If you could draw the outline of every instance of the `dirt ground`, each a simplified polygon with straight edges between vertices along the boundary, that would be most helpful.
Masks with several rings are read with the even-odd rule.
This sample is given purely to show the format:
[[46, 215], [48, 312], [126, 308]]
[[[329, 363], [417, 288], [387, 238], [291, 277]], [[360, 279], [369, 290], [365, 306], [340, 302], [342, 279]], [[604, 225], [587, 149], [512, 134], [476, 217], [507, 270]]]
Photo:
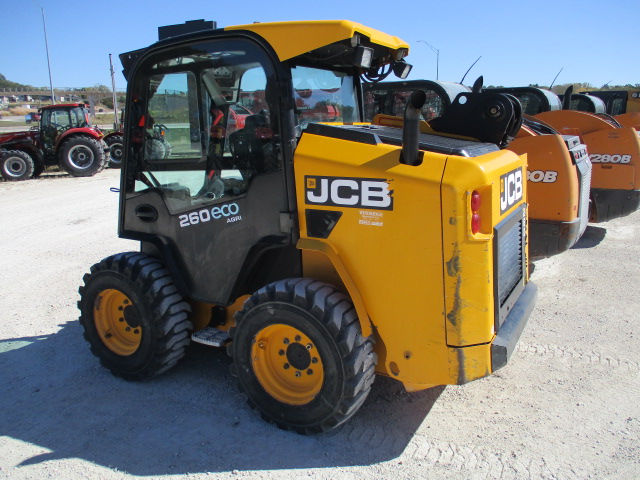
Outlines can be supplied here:
[[118, 195], [109, 189], [119, 186], [119, 171], [110, 169], [92, 178], [74, 178], [53, 173], [37, 180], [0, 185], [0, 479], [131, 479], [135, 478], [348, 479], [625, 479], [640, 478], [640, 260], [640, 213], [589, 228], [577, 247], [557, 257], [537, 262], [531, 279], [539, 286], [539, 300], [510, 363], [494, 376], [462, 386], [440, 387], [409, 395], [393, 380], [378, 378], [365, 405], [345, 426], [325, 435], [305, 437], [275, 429], [245, 405], [230, 375], [226, 353], [199, 345], [191, 346], [185, 359], [174, 369], [152, 381], [134, 384], [111, 376], [90, 353], [77, 320], [78, 286], [91, 265], [109, 254], [136, 249], [136, 243], [116, 238]]

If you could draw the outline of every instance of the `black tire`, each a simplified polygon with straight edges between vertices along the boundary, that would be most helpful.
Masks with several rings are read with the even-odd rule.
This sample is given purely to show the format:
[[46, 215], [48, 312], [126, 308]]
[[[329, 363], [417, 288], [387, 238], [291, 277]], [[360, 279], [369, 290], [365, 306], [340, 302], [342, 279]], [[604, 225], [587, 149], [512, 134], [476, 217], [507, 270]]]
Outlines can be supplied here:
[[163, 145], [165, 150], [164, 157], [166, 159], [170, 157], [172, 152], [172, 146], [168, 141], [164, 140], [163, 140]]
[[121, 168], [124, 151], [123, 141], [123, 137], [120, 135], [115, 135], [105, 139], [106, 144], [110, 147], [110, 155], [109, 166], [112, 168]]
[[6, 181], [19, 181], [26, 180], [32, 177], [34, 172], [34, 162], [30, 155], [23, 151], [17, 150], [11, 150], [4, 153], [0, 154], [0, 174]]
[[166, 158], [166, 149], [163, 141], [155, 138], [149, 138], [145, 140], [144, 149], [145, 147], [145, 159], [150, 160], [158, 161]]
[[108, 257], [91, 267], [91, 272], [83, 277], [84, 285], [79, 289], [80, 299], [78, 306], [85, 339], [89, 342], [92, 353], [98, 357], [102, 365], [116, 375], [129, 380], [143, 380], [162, 373], [174, 366], [184, 355], [190, 340], [190, 332], [193, 327], [189, 319], [190, 308], [176, 288], [169, 272], [158, 259], [142, 253], [128, 252]]
[[43, 161], [37, 161], [36, 160], [33, 174], [33, 178], [38, 178], [45, 170], [45, 165]]
[[355, 310], [349, 298], [330, 285], [309, 279], [289, 279], [267, 285], [251, 296], [236, 315], [237, 326], [229, 331], [233, 341], [227, 349], [233, 360], [232, 371], [238, 378], [240, 388], [248, 397], [248, 404], [258, 409], [266, 420], [274, 422], [281, 428], [290, 429], [302, 434], [312, 434], [327, 431], [338, 426], [353, 416], [369, 394], [375, 375], [376, 356], [371, 338], [363, 337]]
[[59, 150], [59, 166], [72, 176], [81, 177], [85, 177], [92, 176], [105, 169], [106, 157], [100, 141], [90, 137], [84, 136], [72, 136], [64, 141]]

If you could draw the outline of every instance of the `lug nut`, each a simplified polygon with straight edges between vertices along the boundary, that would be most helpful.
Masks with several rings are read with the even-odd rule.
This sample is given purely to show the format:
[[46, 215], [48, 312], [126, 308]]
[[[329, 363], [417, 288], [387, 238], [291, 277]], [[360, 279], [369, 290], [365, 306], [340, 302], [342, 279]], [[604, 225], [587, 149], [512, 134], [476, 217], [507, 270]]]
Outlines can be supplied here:
[[281, 356], [283, 356], [285, 354], [284, 350], [281, 350], [277, 353]]
[[289, 369], [290, 367], [291, 366], [287, 363], [284, 364], [284, 369]]
[[126, 327], [125, 329], [127, 332], [131, 331], [131, 328], [130, 327]]
[[290, 343], [290, 340], [287, 338], [284, 338], [283, 342], [286, 346], [287, 345]]
[[140, 333], [139, 332], [139, 329], [135, 329], [134, 332], [136, 334]]
[[301, 341], [301, 337], [300, 335], [296, 335], [295, 340], [296, 342], [300, 342]]
[[313, 370], [312, 369], [308, 369], [306, 373], [308, 374], [306, 375], [311, 375], [313, 374]]
[[122, 318], [119, 318], [119, 322], [124, 322], [124, 318], [120, 317]]
[[294, 375], [296, 376], [294, 377], [299, 377], [301, 376], [301, 372], [300, 371], [296, 371]]
[[318, 363], [318, 359], [315, 357], [313, 357], [311, 361], [313, 364], [317, 364]]
[[310, 343], [306, 345], [306, 349], [309, 350], [311, 350], [313, 348], [312, 343], [311, 345]]

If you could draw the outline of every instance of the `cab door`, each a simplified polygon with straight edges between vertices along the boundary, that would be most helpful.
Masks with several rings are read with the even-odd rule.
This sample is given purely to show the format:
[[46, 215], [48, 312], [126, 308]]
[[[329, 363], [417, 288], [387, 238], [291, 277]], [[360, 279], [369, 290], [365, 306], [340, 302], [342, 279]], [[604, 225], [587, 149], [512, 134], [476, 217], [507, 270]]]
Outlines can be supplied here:
[[[271, 58], [257, 44], [247, 39], [232, 38], [198, 43], [150, 54], [142, 58], [129, 81], [133, 86], [127, 105], [125, 159], [121, 198], [120, 236], [142, 240], [143, 249], [162, 256], [180, 287], [193, 299], [227, 305], [239, 295], [248, 293], [269, 281], [298, 275], [300, 268], [297, 250], [292, 245], [290, 222], [283, 221], [287, 216], [287, 194], [283, 168], [283, 153], [279, 106], [267, 93], [277, 78]], [[241, 129], [236, 117], [239, 107], [248, 112]]]
[[40, 124], [40, 131], [42, 142], [42, 149], [48, 154], [54, 154], [58, 138], [60, 134], [71, 126], [69, 116], [69, 112], [65, 110], [48, 109], [43, 111]]

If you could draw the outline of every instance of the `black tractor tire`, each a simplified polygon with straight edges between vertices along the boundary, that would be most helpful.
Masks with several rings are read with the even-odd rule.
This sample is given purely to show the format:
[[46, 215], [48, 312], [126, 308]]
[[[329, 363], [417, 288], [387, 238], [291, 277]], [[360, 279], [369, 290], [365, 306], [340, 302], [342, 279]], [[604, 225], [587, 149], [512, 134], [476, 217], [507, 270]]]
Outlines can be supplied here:
[[114, 168], [121, 168], [124, 153], [123, 136], [119, 135], [115, 135], [105, 139], [106, 144], [108, 145], [110, 150], [109, 155], [110, 153], [109, 167]]
[[99, 140], [86, 136], [72, 136], [65, 140], [60, 147], [58, 152], [59, 166], [72, 176], [81, 177], [86, 177], [95, 175], [105, 168], [106, 160], [106, 156]]
[[172, 146], [168, 141], [164, 140], [163, 143], [165, 151], [165, 157], [163, 158], [168, 159], [171, 155], [173, 146], [172, 148]]
[[0, 174], [6, 181], [19, 181], [26, 180], [32, 177], [34, 172], [34, 161], [28, 153], [18, 150], [11, 150], [4, 153], [0, 154]]
[[79, 288], [80, 298], [78, 305], [85, 338], [89, 343], [93, 354], [98, 357], [102, 365], [115, 375], [130, 380], [143, 380], [160, 374], [170, 369], [183, 357], [190, 342], [190, 333], [193, 327], [189, 319], [190, 307], [179, 293], [168, 270], [158, 259], [139, 252], [127, 252], [108, 257], [91, 267], [91, 272], [83, 277], [84, 285]]
[[373, 340], [362, 335], [356, 312], [349, 298], [330, 285], [310, 279], [297, 278], [275, 282], [262, 288], [245, 301], [243, 309], [236, 314], [236, 326], [229, 331], [233, 341], [228, 347], [228, 352], [233, 359], [232, 372], [238, 379], [240, 390], [247, 395], [249, 405], [259, 410], [265, 420], [276, 423], [280, 428], [292, 430], [302, 434], [313, 434], [327, 431], [340, 425], [354, 415], [369, 394], [375, 375], [376, 355], [373, 351]]
[[164, 159], [167, 157], [167, 153], [165, 143], [161, 140], [154, 138], [149, 138], [145, 140], [144, 149], [145, 147], [145, 159], [155, 161], [159, 161]]
[[37, 178], [44, 172], [46, 168], [44, 162], [42, 161], [37, 161], [36, 160], [33, 174], [33, 178]]

